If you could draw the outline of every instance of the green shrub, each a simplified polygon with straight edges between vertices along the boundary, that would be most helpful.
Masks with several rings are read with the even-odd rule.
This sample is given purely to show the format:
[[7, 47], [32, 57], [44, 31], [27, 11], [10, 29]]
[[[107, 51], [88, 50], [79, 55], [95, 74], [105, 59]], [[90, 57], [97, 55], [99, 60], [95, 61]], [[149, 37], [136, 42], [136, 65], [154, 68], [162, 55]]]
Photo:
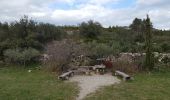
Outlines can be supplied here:
[[86, 38], [91, 39], [89, 40], [93, 39], [96, 39], [98, 35], [100, 35], [102, 31], [102, 26], [99, 22], [95, 22], [91, 20], [90, 21], [81, 23], [80, 26], [80, 35], [82, 35]]
[[161, 47], [164, 53], [165, 52], [169, 52], [170, 50], [170, 45], [167, 43], [163, 43], [161, 46]]
[[110, 55], [115, 54], [120, 51], [116, 48], [119, 46], [111, 46], [107, 44], [103, 43], [98, 43], [95, 41], [91, 42], [90, 41], [87, 45], [87, 49], [88, 48], [91, 50], [89, 52], [91, 56], [94, 56], [98, 58], [99, 57], [105, 57]]
[[16, 48], [18, 49], [9, 49], [4, 52], [4, 56], [6, 57], [6, 61], [9, 63], [11, 63], [24, 64], [24, 65], [28, 63], [28, 62], [35, 61], [35, 57], [36, 59], [40, 54], [40, 52], [35, 49], [31, 48], [26, 49], [22, 49]]

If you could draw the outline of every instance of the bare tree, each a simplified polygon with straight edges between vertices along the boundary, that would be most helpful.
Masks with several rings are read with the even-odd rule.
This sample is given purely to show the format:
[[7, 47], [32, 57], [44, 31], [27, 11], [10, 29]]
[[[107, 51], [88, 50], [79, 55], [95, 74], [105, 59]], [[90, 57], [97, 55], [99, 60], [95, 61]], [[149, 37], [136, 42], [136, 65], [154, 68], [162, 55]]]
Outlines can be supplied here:
[[47, 54], [49, 55], [49, 59], [47, 61], [46, 65], [49, 70], [54, 71], [61, 72], [65, 71], [70, 67], [69, 64], [72, 60], [74, 58], [78, 56], [85, 55], [86, 51], [85, 47], [80, 43], [78, 43], [72, 40], [66, 39], [65, 40], [59, 41], [53, 41], [53, 42], [48, 44], [47, 49]]

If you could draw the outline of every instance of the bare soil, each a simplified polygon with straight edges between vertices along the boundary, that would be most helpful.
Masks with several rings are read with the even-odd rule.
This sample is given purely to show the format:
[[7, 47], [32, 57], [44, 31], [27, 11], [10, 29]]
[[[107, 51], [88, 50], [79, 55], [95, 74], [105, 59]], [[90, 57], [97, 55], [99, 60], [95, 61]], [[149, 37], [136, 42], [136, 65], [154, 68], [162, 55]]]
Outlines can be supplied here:
[[79, 84], [80, 90], [79, 94], [77, 98], [77, 100], [81, 100], [86, 96], [89, 94], [94, 92], [99, 88], [103, 86], [106, 86], [118, 83], [121, 81], [119, 79], [115, 77], [110, 74], [106, 74], [104, 75], [100, 75], [84, 76], [75, 76], [71, 78], [70, 77], [70, 82], [78, 82]]

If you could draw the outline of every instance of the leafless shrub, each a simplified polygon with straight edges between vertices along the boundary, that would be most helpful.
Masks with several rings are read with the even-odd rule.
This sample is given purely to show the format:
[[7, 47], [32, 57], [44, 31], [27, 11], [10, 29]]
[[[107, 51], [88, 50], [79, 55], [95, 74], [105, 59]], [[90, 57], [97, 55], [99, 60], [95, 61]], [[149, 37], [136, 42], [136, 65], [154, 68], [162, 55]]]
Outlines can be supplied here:
[[138, 65], [133, 62], [123, 61], [124, 60], [119, 60], [115, 62], [113, 62], [113, 71], [119, 70], [126, 73], [131, 74], [132, 74], [136, 73], [140, 70]]
[[47, 47], [47, 54], [49, 55], [49, 59], [45, 62], [45, 68], [50, 71], [56, 71], [60, 73], [60, 72], [67, 71], [67, 70], [70, 66], [69, 65], [75, 57], [82, 56], [80, 55], [85, 55], [86, 51], [86, 50], [83, 45], [83, 44], [73, 41], [74, 40], [64, 39], [66, 40], [58, 41], [53, 41], [53, 42], [48, 44]]

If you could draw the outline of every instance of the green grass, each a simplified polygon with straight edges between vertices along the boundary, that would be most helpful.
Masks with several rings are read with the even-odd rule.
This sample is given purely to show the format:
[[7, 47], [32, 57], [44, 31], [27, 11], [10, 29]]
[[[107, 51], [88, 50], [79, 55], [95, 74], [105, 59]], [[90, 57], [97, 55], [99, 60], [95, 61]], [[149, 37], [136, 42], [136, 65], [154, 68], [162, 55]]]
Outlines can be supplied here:
[[[0, 100], [74, 100], [78, 93], [77, 85], [73, 83], [64, 82], [57, 80], [56, 76], [40, 70], [34, 70], [33, 69], [31, 73], [28, 72], [28, 68], [7, 67], [1, 68], [0, 69]], [[85, 98], [85, 100], [170, 100], [170, 72], [152, 72], [154, 73], [147, 74], [141, 73], [136, 75], [133, 81], [125, 82], [123, 82], [119, 84], [101, 88], [95, 93], [90, 95]]]
[[9, 68], [5, 67], [7, 68], [0, 68], [0, 100], [75, 100], [76, 94], [77, 96], [78, 90], [76, 84], [73, 83], [73, 84], [66, 82], [62, 82], [58, 80], [57, 79], [55, 75], [45, 72], [38, 70], [32, 70], [31, 74], [30, 72], [29, 74], [28, 69], [12, 67]]
[[135, 80], [134, 81], [124, 82], [121, 83], [116, 85], [105, 87], [102, 88], [95, 93], [88, 96], [87, 97], [85, 100], [170, 100], [170, 72], [154, 72], [150, 74], [139, 74], [135, 76]]

